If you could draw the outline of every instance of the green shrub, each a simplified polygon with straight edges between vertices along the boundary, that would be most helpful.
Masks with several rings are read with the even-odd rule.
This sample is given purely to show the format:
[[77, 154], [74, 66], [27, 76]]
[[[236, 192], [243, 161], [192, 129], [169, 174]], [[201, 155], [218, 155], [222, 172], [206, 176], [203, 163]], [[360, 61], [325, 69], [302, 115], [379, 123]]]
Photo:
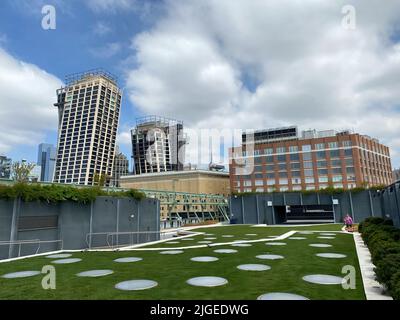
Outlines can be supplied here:
[[50, 203], [55, 203], [63, 201], [71, 201], [83, 203], [87, 203], [93, 201], [99, 196], [126, 197], [130, 197], [140, 201], [145, 197], [144, 193], [133, 189], [126, 191], [107, 192], [98, 187], [79, 187], [60, 185], [55, 184], [49, 185], [31, 184], [21, 183], [17, 183], [11, 186], [4, 186], [0, 185], [0, 199], [14, 199], [20, 197], [24, 202], [40, 201]]
[[376, 243], [374, 243], [374, 245], [370, 247], [370, 251], [372, 256], [372, 262], [377, 263], [381, 260], [386, 256], [390, 254], [400, 254], [400, 243], [393, 241], [388, 240], [390, 241], [380, 241]]
[[389, 288], [389, 283], [392, 277], [395, 273], [399, 271], [400, 265], [400, 254], [389, 254], [377, 262], [375, 270], [378, 282], [386, 284]]
[[390, 282], [389, 282], [388, 286], [390, 293], [394, 300], [400, 300], [400, 271], [397, 271], [391, 278]]

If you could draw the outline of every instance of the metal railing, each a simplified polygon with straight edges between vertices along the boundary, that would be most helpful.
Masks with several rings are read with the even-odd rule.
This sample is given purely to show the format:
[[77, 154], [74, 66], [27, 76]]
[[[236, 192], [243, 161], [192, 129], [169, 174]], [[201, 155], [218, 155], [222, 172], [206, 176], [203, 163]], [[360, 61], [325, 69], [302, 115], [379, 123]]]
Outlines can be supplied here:
[[[112, 248], [128, 246], [136, 244], [159, 240], [163, 240], [169, 238], [168, 235], [173, 235], [177, 234], [177, 231], [139, 231], [135, 232], [108, 232], [86, 233], [86, 242], [89, 249], [96, 248], [101, 248], [105, 247]], [[93, 237], [101, 237], [104, 244], [103, 246], [93, 246]], [[120, 241], [120, 237], [129, 237], [129, 241]]]
[[6, 241], [0, 241], [0, 246], [7, 246], [12, 247], [10, 246], [18, 245], [18, 258], [19, 256], [20, 258], [21, 254], [22, 245], [32, 244], [36, 244], [38, 246], [33, 254], [38, 254], [41, 248], [41, 245], [47, 243], [61, 243], [59, 250], [63, 250], [63, 240], [48, 240], [32, 239], [30, 240], [26, 240]]

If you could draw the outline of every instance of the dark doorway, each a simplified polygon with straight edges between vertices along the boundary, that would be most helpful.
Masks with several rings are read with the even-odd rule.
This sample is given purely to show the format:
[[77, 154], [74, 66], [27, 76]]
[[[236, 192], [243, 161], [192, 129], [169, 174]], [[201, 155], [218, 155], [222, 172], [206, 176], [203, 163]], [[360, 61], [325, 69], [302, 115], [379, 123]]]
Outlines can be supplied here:
[[294, 206], [283, 206], [275, 207], [276, 219], [276, 223], [334, 223], [334, 214], [332, 205], [296, 205]]

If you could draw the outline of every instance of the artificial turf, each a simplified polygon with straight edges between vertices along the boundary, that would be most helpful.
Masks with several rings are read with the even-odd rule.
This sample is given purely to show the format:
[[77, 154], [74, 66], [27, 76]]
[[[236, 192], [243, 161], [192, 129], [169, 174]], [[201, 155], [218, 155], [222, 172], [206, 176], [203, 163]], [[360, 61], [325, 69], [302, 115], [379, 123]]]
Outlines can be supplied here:
[[[318, 239], [319, 233], [308, 235], [301, 235], [307, 240], [279, 240], [288, 244], [284, 246], [266, 246], [265, 242], [253, 243], [251, 247], [233, 247], [228, 244], [223, 246], [188, 249], [177, 255], [162, 255], [157, 251], [80, 252], [73, 253], [73, 258], [82, 258], [81, 262], [64, 265], [54, 265], [56, 269], [56, 290], [43, 290], [41, 284], [43, 275], [20, 279], [6, 279], [1, 277], [6, 273], [29, 270], [41, 270], [44, 265], [49, 265], [54, 259], [43, 257], [37, 257], [0, 264], [0, 299], [152, 299], [157, 300], [214, 299], [253, 300], [262, 294], [272, 292], [286, 292], [302, 295], [310, 299], [333, 299], [337, 300], [350, 299], [365, 299], [363, 286], [353, 238], [350, 234], [338, 233], [335, 239]], [[341, 229], [339, 225], [332, 225], [301, 227], [255, 227], [241, 226], [208, 227], [194, 230], [198, 232], [213, 233], [217, 238], [217, 242], [229, 242], [246, 238], [253, 240], [273, 235], [280, 235], [292, 230], [336, 231]], [[345, 265], [353, 265], [356, 270], [356, 288], [346, 290], [340, 285], [321, 285], [308, 283], [302, 280], [303, 276], [310, 274], [326, 274], [340, 276], [346, 276], [340, 272]], [[147, 290], [126, 292], [113, 288], [118, 282], [135, 279], [147, 279], [157, 281], [159, 286]], [[188, 279], [201, 276], [216, 276], [226, 278], [230, 283], [219, 287], [208, 288], [191, 286], [186, 283]], [[81, 278], [76, 276], [77, 273], [95, 269], [112, 269], [114, 274], [97, 278]], [[271, 270], [258, 272], [237, 270], [237, 265], [250, 263], [271, 265]], [[318, 257], [314, 254], [324, 252], [344, 253], [348, 256], [343, 259], [330, 259]], [[284, 260], [260, 260], [255, 256], [267, 253], [284, 255]], [[130, 256], [141, 257], [142, 261], [131, 263], [115, 263], [113, 259]], [[215, 262], [194, 262], [189, 259], [197, 256], [212, 256], [220, 258]], [[329, 243], [334, 246], [330, 248], [318, 248], [307, 246], [311, 243]], [[239, 250], [233, 254], [220, 254], [212, 251], [222, 248]], [[195, 241], [186, 241], [185, 245], [193, 245], [209, 236], [197, 235]], [[156, 244], [148, 247], [173, 247], [166, 244]], [[232, 234], [235, 238], [222, 238], [222, 234]], [[256, 233], [257, 236], [245, 236], [246, 233]]]

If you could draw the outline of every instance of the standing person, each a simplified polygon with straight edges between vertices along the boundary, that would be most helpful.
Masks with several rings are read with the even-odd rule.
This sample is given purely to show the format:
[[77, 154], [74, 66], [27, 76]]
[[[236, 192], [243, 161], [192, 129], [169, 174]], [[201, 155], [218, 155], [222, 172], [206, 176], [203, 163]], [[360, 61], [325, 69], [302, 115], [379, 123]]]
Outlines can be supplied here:
[[347, 230], [351, 229], [353, 224], [353, 220], [351, 216], [348, 214], [347, 214], [344, 219], [344, 224], [345, 222], [346, 228]]

